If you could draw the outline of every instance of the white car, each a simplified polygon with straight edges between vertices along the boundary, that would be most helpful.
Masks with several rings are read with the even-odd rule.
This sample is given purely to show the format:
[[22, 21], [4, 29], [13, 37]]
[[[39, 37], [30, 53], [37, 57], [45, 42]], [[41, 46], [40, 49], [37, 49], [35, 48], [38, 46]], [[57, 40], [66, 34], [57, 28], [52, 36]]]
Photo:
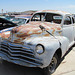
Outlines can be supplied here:
[[72, 18], [72, 14], [66, 12], [53, 10], [41, 10], [43, 11], [39, 11], [34, 14], [31, 19], [30, 22], [25, 25], [23, 25], [13, 28], [12, 31], [8, 32], [6, 32], [0, 33], [1, 42], [0, 46], [1, 48], [0, 53], [0, 57], [4, 60], [17, 64], [24, 66], [31, 67], [38, 67], [42, 68], [47, 75], [48, 75], [52, 74], [55, 70], [58, 64], [59, 60], [63, 57], [66, 52], [75, 42], [75, 22], [73, 16]]

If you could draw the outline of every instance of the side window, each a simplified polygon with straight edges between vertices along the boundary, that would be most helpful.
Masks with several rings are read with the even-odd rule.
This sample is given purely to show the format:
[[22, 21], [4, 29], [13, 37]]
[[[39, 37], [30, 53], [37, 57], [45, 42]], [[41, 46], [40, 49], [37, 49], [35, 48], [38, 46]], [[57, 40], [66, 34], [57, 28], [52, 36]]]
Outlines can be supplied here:
[[69, 16], [67, 16], [64, 21], [64, 24], [67, 25], [71, 24], [71, 17]]
[[75, 20], [72, 16], [72, 21], [74, 25], [75, 21]]

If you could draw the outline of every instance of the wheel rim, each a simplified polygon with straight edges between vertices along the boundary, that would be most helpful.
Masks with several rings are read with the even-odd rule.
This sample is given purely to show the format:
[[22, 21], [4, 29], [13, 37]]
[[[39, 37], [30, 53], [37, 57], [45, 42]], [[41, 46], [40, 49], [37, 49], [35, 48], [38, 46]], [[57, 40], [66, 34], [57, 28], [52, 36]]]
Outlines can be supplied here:
[[54, 57], [53, 57], [51, 62], [49, 66], [49, 70], [51, 74], [52, 73], [55, 71], [57, 64], [57, 59]]

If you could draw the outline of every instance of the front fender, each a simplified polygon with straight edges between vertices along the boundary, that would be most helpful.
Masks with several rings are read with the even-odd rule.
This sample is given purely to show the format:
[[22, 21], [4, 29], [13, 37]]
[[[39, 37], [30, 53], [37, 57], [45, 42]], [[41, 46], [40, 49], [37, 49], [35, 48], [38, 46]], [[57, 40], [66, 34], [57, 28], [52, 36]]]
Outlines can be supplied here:
[[[38, 59], [42, 59], [42, 61], [41, 61], [43, 64], [44, 65], [39, 67], [43, 68], [46, 67], [50, 64], [51, 60], [57, 49], [61, 48], [62, 52], [63, 55], [66, 51], [68, 44], [69, 43], [66, 43], [66, 46], [65, 43], [66, 42], [67, 42], [69, 41], [64, 37], [55, 37], [57, 38], [51, 37], [35, 37], [31, 38], [27, 40], [25, 40], [26, 42], [27, 43], [35, 47], [33, 48], [35, 52], [35, 57], [40, 58]], [[36, 48], [36, 44], [37, 45], [40, 44], [44, 46], [45, 50], [46, 51], [42, 54], [41, 55], [37, 54], [35, 48]], [[60, 44], [61, 42], [61, 46]], [[63, 49], [63, 47], [64, 47], [64, 48]], [[67, 41], [66, 41], [66, 40], [67, 40]]]
[[[35, 57], [42, 59], [42, 61], [41, 62], [43, 63], [43, 67], [42, 65], [41, 68], [46, 67], [49, 65], [52, 58], [55, 52], [60, 46], [59, 41], [53, 37], [41, 37], [37, 38], [39, 37], [33, 38], [35, 37], [32, 38], [27, 40], [26, 43], [30, 44], [29, 43], [33, 46], [33, 44], [35, 48], [34, 48], [35, 53]], [[44, 46], [45, 50], [46, 51], [42, 54], [41, 55], [37, 54], [35, 49], [36, 48], [36, 44], [37, 45], [40, 44]]]

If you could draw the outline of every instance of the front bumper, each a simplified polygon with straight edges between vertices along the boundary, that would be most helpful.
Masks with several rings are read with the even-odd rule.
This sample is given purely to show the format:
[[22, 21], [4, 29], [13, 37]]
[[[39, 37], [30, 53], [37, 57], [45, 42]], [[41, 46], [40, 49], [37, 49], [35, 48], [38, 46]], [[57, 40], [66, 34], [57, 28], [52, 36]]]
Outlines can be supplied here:
[[12, 43], [5, 40], [2, 42], [1, 42], [0, 46], [1, 44], [0, 49], [0, 56], [2, 59], [7, 61], [10, 62], [24, 66], [31, 67], [39, 67], [43, 65], [41, 62], [42, 60], [35, 57], [34, 50], [33, 50], [29, 47], [17, 44]]

